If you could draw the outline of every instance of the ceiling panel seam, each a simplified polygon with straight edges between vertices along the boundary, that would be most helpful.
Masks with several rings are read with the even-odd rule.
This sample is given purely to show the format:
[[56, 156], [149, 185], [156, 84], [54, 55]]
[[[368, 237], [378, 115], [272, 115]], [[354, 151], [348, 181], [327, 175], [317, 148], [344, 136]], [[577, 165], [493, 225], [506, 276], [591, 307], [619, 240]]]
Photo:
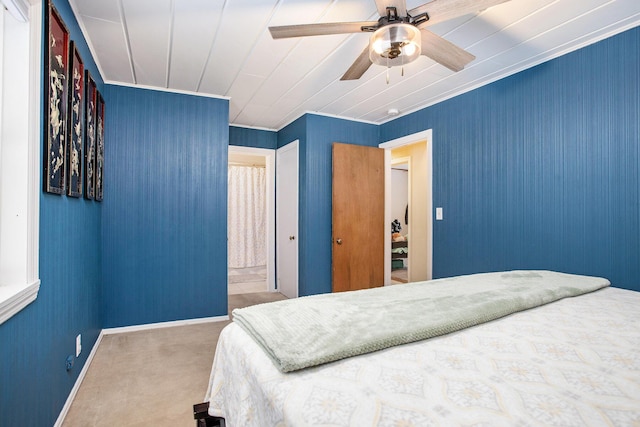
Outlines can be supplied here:
[[[225, 94], [228, 94], [229, 90], [234, 84], [238, 78], [247, 62], [249, 57], [252, 55], [258, 43], [259, 38], [256, 38], [253, 44], [249, 50], [249, 53], [245, 57], [240, 66], [238, 71], [235, 76], [232, 80], [228, 88], [226, 89]], [[272, 18], [279, 8], [282, 0], [278, 0], [272, 9], [268, 19], [266, 21], [267, 24], [264, 26], [262, 32], [264, 32], [266, 27]]]
[[74, 0], [69, 0], [69, 4], [76, 19], [80, 28], [82, 34], [87, 44], [95, 63], [99, 73], [104, 81], [105, 75], [104, 73], [96, 51], [94, 47], [86, 27], [84, 23], [84, 19], [81, 19], [81, 16], [85, 16], [79, 13], [79, 10]]
[[214, 47], [220, 30], [222, 19], [224, 15], [228, 5], [228, 0], [224, 0], [222, 10], [219, 16], [218, 21], [215, 27], [215, 32], [213, 37], [211, 43], [207, 57], [200, 74], [196, 88], [196, 91], [199, 92], [202, 84], [207, 67], [210, 62]]
[[122, 0], [118, 0], [118, 9], [121, 19], [121, 21], [125, 37], [126, 43], [126, 48], [129, 60], [129, 66], [130, 64], [134, 84], [137, 84], [137, 80], [135, 67], [132, 52], [127, 24], [125, 15]]
[[[612, 0], [604, 5], [599, 6], [594, 9], [591, 9], [578, 16], [554, 26], [542, 32], [538, 32], [533, 36], [521, 41], [515, 45], [491, 56], [483, 59], [476, 64], [474, 63], [470, 68], [474, 67], [487, 61], [490, 61], [527, 43], [537, 39], [544, 35], [549, 34], [560, 29], [567, 24], [597, 11], [597, 10], [610, 4], [616, 0]], [[511, 64], [496, 71], [495, 73], [499, 73], [506, 69], [512, 68], [522, 63], [531, 63], [533, 58], [540, 57], [545, 58], [540, 63], [553, 58], [553, 55], [546, 55], [549, 53], [557, 50], [563, 46], [574, 43], [576, 39], [575, 38], [566, 42], [559, 46], [554, 46], [552, 49], [548, 49], [539, 53], [534, 57], [530, 57], [515, 64]], [[530, 17], [535, 15], [546, 8], [541, 8], [526, 16]], [[493, 34], [472, 44], [470, 47], [472, 47], [494, 35]], [[586, 35], [582, 34], [581, 38], [594, 34], [594, 31]], [[578, 48], [576, 47], [568, 51], [576, 50]], [[524, 17], [517, 22], [524, 20]], [[597, 40], [593, 40], [591, 43], [595, 42]], [[473, 81], [476, 81], [481, 79], [477, 79]]]
[[213, 94], [206, 92], [198, 92], [187, 90], [178, 89], [170, 88], [165, 88], [158, 86], [129, 83], [111, 80], [104, 80], [104, 84], [127, 87], [145, 89], [154, 90], [162, 92], [195, 96], [200, 97], [217, 99], [230, 100], [230, 98], [226, 96], [219, 95]]
[[175, 0], [170, 0], [170, 6], [171, 16], [169, 32], [168, 37], [168, 53], [166, 67], [166, 80], [165, 87], [169, 89], [170, 83], [171, 68], [172, 56], [172, 49], [174, 36], [175, 18]]

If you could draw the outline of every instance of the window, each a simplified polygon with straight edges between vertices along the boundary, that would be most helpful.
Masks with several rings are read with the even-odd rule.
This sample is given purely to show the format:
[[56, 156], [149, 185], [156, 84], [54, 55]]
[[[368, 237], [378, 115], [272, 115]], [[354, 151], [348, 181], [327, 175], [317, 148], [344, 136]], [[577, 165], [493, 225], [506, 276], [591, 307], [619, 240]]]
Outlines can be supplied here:
[[0, 325], [37, 298], [40, 283], [38, 272], [40, 170], [41, 100], [41, 48], [42, 0], [0, 0], [5, 7], [0, 6], [0, 143]]

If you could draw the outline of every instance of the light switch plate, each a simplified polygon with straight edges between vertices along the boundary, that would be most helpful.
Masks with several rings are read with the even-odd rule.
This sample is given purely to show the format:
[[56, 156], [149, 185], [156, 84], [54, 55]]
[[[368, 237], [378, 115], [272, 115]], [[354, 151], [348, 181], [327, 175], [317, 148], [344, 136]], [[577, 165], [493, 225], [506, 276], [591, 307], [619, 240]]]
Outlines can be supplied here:
[[443, 208], [441, 207], [436, 207], [436, 220], [443, 220]]
[[78, 334], [76, 338], [76, 358], [80, 355], [81, 351], [81, 334]]

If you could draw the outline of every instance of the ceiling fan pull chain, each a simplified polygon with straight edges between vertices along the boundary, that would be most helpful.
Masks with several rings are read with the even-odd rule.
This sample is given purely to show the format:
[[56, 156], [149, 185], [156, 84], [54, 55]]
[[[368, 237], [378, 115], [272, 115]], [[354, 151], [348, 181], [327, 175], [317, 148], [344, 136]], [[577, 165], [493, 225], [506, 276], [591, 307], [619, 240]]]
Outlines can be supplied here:
[[389, 61], [389, 57], [387, 57], [386, 60], [387, 60], [386, 77], [386, 84], [388, 85], [390, 81], [389, 69], [390, 69]]

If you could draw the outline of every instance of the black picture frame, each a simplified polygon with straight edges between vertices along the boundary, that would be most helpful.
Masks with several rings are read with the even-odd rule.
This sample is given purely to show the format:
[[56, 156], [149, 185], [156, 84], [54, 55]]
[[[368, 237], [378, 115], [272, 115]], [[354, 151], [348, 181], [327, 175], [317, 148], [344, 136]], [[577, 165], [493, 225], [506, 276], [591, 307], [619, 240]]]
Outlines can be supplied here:
[[67, 175], [68, 179], [67, 194], [73, 197], [81, 197], [83, 193], [83, 156], [85, 117], [84, 113], [85, 107], [85, 76], [84, 63], [74, 42], [72, 40], [69, 48], [71, 53], [69, 71], [70, 69], [69, 80], [70, 84], [69, 93], [68, 147], [67, 166]]
[[84, 197], [91, 200], [95, 198], [95, 182], [96, 124], [97, 98], [97, 89], [96, 84], [88, 70], [85, 70], [85, 130], [84, 171]]
[[96, 149], [95, 172], [95, 201], [103, 201], [103, 183], [104, 161], [104, 133], [105, 102], [98, 90], [97, 92], [96, 124]]
[[69, 32], [58, 12], [50, 0], [47, 3], [47, 11], [45, 15], [45, 29], [47, 33], [45, 44], [45, 63], [47, 67], [45, 71], [44, 110], [44, 162], [43, 185], [46, 192], [57, 194], [64, 194], [66, 183], [66, 169], [65, 165], [67, 145], [68, 119], [68, 99], [69, 51], [70, 41]]

